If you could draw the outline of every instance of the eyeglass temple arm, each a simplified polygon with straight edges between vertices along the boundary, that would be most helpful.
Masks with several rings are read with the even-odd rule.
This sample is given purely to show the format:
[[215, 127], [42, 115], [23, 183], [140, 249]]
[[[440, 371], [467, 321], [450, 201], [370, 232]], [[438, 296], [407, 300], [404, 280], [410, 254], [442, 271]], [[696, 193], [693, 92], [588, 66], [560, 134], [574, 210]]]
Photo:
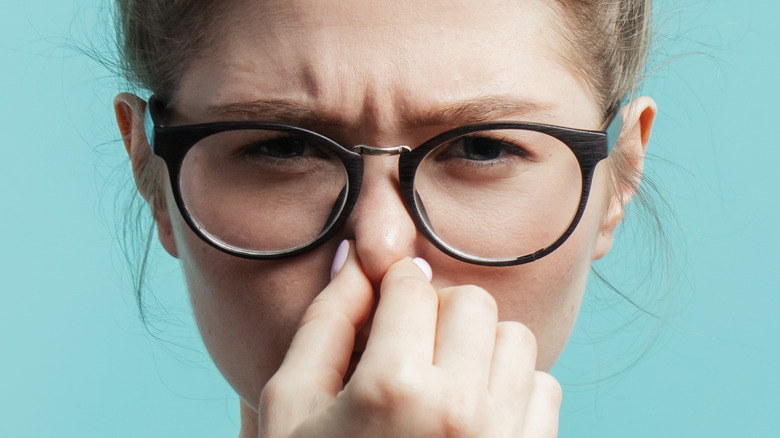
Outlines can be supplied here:
[[609, 155], [614, 147], [622, 131], [624, 123], [623, 118], [621, 113], [624, 106], [624, 101], [621, 101], [618, 106], [608, 119], [605, 122], [606, 128], [602, 129], [606, 134], [607, 138], [607, 154]]
[[158, 101], [155, 96], [151, 96], [146, 105], [144, 119], [144, 129], [148, 143], [153, 153], [154, 152], [155, 140], [155, 120], [160, 120], [157, 108], [158, 104]]

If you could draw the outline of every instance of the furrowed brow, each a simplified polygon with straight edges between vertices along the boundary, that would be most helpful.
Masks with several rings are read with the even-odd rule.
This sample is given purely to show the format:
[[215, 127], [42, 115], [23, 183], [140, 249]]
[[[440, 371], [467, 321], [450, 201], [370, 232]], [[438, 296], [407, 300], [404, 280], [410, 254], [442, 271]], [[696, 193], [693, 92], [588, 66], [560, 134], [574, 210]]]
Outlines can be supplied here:
[[307, 106], [293, 101], [281, 99], [261, 99], [255, 101], [235, 103], [208, 108], [209, 113], [222, 120], [239, 121], [258, 121], [280, 123], [301, 126], [316, 126], [330, 124], [339, 125], [343, 122], [318, 112]]
[[416, 114], [404, 115], [404, 126], [409, 128], [423, 126], [447, 125], [454, 126], [476, 123], [505, 120], [513, 120], [519, 117], [528, 117], [534, 115], [544, 115], [551, 114], [554, 106], [550, 104], [546, 104], [533, 101], [517, 99], [506, 96], [485, 96], [446, 104], [440, 107], [429, 108]]
[[[547, 104], [501, 96], [487, 96], [436, 105], [408, 113], [401, 113], [401, 126], [407, 129], [429, 126], [458, 126], [473, 123], [516, 119], [522, 117], [550, 114], [554, 106]], [[294, 101], [279, 99], [262, 99], [248, 102], [233, 103], [225, 105], [211, 107], [207, 110], [218, 119], [235, 121], [244, 120], [273, 122], [303, 126], [324, 126], [347, 127], [347, 122], [333, 115], [317, 111], [310, 107]]]

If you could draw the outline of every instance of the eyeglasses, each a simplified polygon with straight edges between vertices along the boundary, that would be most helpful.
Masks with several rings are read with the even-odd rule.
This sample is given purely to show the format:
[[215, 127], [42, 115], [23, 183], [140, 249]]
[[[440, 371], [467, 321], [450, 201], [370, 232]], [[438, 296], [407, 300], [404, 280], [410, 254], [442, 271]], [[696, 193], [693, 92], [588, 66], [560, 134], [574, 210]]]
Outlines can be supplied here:
[[363, 177], [363, 155], [399, 155], [400, 192], [406, 208], [420, 233], [441, 251], [458, 260], [478, 265], [507, 266], [531, 262], [552, 253], [572, 234], [584, 213], [596, 165], [610, 153], [622, 129], [622, 119], [617, 108], [605, 123], [602, 131], [592, 131], [526, 122], [496, 122], [472, 124], [444, 132], [417, 146], [376, 147], [367, 145], [345, 146], [313, 131], [285, 124], [258, 122], [224, 122], [165, 127], [160, 120], [166, 105], [152, 96], [146, 108], [145, 131], [152, 151], [166, 162], [175, 201], [185, 221], [202, 240], [229, 254], [250, 259], [278, 259], [305, 253], [324, 243], [342, 227], [357, 201]]

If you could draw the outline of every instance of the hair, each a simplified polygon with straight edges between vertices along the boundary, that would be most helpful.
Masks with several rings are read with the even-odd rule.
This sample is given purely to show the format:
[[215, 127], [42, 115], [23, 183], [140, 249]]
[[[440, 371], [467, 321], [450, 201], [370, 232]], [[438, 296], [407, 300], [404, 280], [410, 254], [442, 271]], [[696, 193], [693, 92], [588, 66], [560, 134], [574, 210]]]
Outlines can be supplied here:
[[[589, 88], [592, 95], [605, 117], [618, 108], [620, 102], [637, 90], [642, 80], [651, 43], [652, 0], [553, 0], [553, 6], [562, 16], [557, 29], [564, 58]], [[151, 92], [169, 101], [174, 97], [183, 73], [193, 61], [202, 56], [211, 35], [210, 28], [218, 19], [221, 5], [217, 2], [202, 0], [117, 0], [115, 17], [120, 71], [133, 87]], [[624, 204], [628, 201], [623, 196], [626, 192], [637, 193], [635, 198], [654, 220], [649, 221], [659, 238], [663, 239], [663, 228], [647, 190], [654, 188], [647, 181], [640, 187], [641, 172], [630, 164], [633, 160], [619, 143], [610, 155], [611, 189], [613, 199]], [[161, 161], [153, 157], [137, 179], [141, 190], [147, 194], [148, 205], [154, 210], [161, 201], [158, 196], [162, 166]], [[153, 235], [151, 227], [142, 248], [141, 265], [134, 283], [140, 310], [143, 316], [141, 293], [149, 245]], [[130, 225], [136, 224], [140, 216], [136, 215]]]

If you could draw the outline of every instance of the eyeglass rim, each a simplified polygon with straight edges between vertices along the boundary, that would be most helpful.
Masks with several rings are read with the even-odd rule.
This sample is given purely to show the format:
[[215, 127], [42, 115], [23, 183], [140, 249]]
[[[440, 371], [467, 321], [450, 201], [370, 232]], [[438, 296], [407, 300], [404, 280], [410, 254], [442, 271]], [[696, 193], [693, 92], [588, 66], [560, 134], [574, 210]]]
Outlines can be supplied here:
[[[419, 232], [442, 252], [458, 260], [477, 265], [490, 266], [512, 266], [532, 262], [552, 253], [568, 239], [577, 227], [585, 211], [596, 165], [608, 156], [614, 147], [622, 131], [621, 102], [605, 121], [600, 130], [587, 130], [529, 122], [491, 122], [471, 124], [452, 129], [435, 136], [409, 151], [399, 154], [399, 175], [401, 196], [405, 206]], [[358, 199], [363, 177], [363, 164], [362, 155], [319, 133], [300, 127], [278, 123], [248, 121], [244, 122], [217, 122], [175, 126], [165, 126], [161, 121], [160, 113], [166, 104], [152, 95], [146, 106], [144, 118], [144, 129], [147, 141], [153, 153], [161, 157], [166, 164], [175, 201], [186, 223], [203, 241], [224, 252], [242, 258], [257, 260], [273, 260], [291, 257], [313, 250], [329, 240], [345, 223]], [[578, 209], [567, 229], [554, 243], [527, 255], [502, 258], [488, 258], [471, 255], [452, 247], [442, 240], [424, 220], [414, 195], [414, 175], [423, 158], [432, 150], [447, 141], [473, 132], [496, 129], [520, 129], [531, 130], [551, 135], [568, 146], [578, 161], [582, 178], [582, 187]], [[179, 187], [181, 166], [187, 153], [199, 140], [216, 133], [242, 129], [266, 129], [300, 133], [314, 137], [328, 145], [344, 164], [347, 177], [346, 196], [341, 210], [331, 226], [312, 241], [289, 249], [272, 251], [254, 251], [236, 247], [220, 240], [196, 223], [185, 204]]]

